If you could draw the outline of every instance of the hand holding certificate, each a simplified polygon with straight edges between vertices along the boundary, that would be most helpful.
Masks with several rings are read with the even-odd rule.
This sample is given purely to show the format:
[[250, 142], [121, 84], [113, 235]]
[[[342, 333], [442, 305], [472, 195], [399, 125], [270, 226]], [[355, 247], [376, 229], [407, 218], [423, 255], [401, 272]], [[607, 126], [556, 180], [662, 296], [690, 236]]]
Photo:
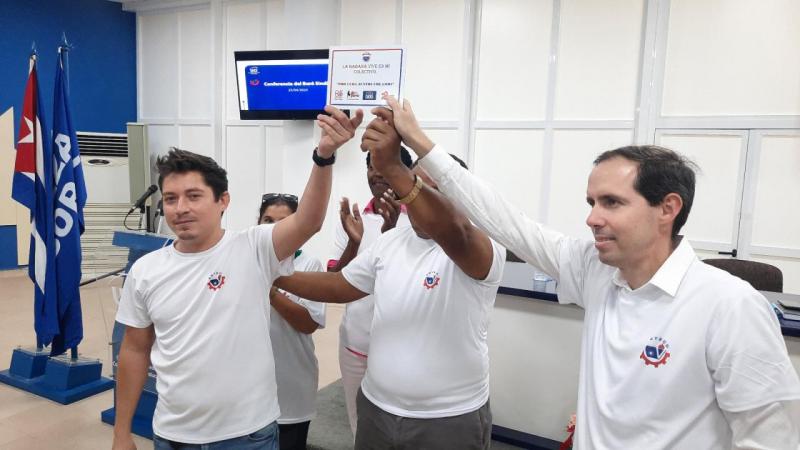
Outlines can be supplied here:
[[387, 106], [384, 95], [391, 95], [402, 100], [402, 94], [405, 65], [405, 49], [401, 46], [377, 48], [370, 47], [340, 46], [330, 48], [328, 85], [327, 92], [327, 104], [339, 107], [354, 107]]

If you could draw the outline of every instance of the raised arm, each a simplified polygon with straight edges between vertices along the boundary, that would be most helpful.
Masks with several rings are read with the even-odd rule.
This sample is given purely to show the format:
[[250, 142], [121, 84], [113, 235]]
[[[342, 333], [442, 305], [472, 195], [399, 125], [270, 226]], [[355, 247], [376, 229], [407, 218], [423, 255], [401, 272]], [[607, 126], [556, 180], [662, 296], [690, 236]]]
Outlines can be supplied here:
[[393, 123], [404, 142], [420, 157], [419, 164], [437, 184], [441, 192], [493, 239], [524, 260], [553, 277], [558, 277], [558, 259], [560, 244], [565, 235], [545, 228], [524, 214], [522, 210], [508, 202], [492, 187], [453, 161], [447, 153], [433, 143], [424, 133], [418, 123], [408, 101], [401, 105], [391, 96], [386, 98], [393, 111]]
[[341, 272], [296, 272], [292, 275], [287, 277], [281, 277], [275, 280], [274, 286], [306, 299], [314, 301], [330, 303], [346, 303], [360, 299], [367, 295], [367, 294], [357, 289], [347, 282]]
[[[395, 192], [406, 203], [408, 214], [414, 225], [435, 240], [463, 272], [475, 279], [483, 280], [489, 275], [493, 259], [493, 248], [488, 236], [473, 225], [466, 216], [455, 208], [453, 203], [422, 181], [427, 178], [428, 184], [435, 186], [423, 171], [416, 167], [413, 171], [405, 167], [400, 158], [400, 137], [392, 125], [392, 112], [385, 108], [377, 108], [372, 111], [378, 117], [371, 122], [363, 137], [361, 148], [365, 151], [370, 151], [373, 167], [381, 173]], [[381, 200], [384, 209], [390, 206], [394, 200], [387, 192]]]
[[[282, 260], [291, 255], [316, 233], [320, 230], [325, 216], [330, 195], [332, 179], [332, 165], [321, 166], [314, 164], [307, 184], [299, 203], [296, 213], [279, 222], [273, 232], [273, 243], [278, 260]], [[317, 123], [323, 131], [318, 147], [315, 151], [320, 158], [327, 159], [333, 156], [336, 150], [353, 137], [356, 129], [363, 119], [363, 111], [358, 109], [352, 119], [336, 108], [329, 105], [324, 108], [331, 116], [319, 115]]]

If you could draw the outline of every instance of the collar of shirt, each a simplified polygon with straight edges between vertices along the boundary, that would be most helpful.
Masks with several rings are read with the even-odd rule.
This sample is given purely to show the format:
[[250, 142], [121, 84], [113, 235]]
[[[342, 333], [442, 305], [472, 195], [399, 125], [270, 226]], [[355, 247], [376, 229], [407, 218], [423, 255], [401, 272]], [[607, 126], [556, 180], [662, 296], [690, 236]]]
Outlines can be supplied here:
[[[373, 196], [364, 208], [363, 211], [364, 214], [378, 214], [377, 209], [376, 207], [375, 209], [375, 200]], [[404, 205], [400, 205], [401, 211], [403, 213], [407, 213], [406, 206]]]
[[[650, 286], [654, 286], [672, 297], [676, 295], [678, 289], [686, 273], [691, 265], [697, 257], [693, 249], [686, 238], [680, 237], [681, 241], [667, 259], [653, 276], [641, 289]], [[619, 287], [624, 289], [631, 290], [626, 280], [623, 278], [619, 269], [614, 272], [613, 279], [613, 283]]]

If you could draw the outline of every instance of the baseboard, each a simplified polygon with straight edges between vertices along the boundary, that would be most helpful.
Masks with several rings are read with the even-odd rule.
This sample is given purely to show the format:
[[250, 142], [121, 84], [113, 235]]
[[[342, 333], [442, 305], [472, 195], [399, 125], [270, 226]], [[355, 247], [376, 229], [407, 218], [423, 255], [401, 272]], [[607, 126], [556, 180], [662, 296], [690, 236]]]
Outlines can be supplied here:
[[497, 441], [502, 442], [522, 448], [536, 450], [556, 450], [560, 447], [561, 442], [508, 428], [497, 425], [492, 425], [492, 439]]

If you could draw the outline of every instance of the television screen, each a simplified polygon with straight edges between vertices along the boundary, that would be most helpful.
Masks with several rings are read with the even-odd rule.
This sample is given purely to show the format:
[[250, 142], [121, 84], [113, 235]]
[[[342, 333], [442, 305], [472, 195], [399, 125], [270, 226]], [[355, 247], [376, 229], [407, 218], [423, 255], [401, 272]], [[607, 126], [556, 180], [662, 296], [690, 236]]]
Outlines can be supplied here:
[[325, 105], [328, 80], [328, 49], [316, 50], [244, 51], [235, 51], [235, 61], [240, 113], [240, 120], [270, 120], [315, 119], [318, 114], [322, 113]]

